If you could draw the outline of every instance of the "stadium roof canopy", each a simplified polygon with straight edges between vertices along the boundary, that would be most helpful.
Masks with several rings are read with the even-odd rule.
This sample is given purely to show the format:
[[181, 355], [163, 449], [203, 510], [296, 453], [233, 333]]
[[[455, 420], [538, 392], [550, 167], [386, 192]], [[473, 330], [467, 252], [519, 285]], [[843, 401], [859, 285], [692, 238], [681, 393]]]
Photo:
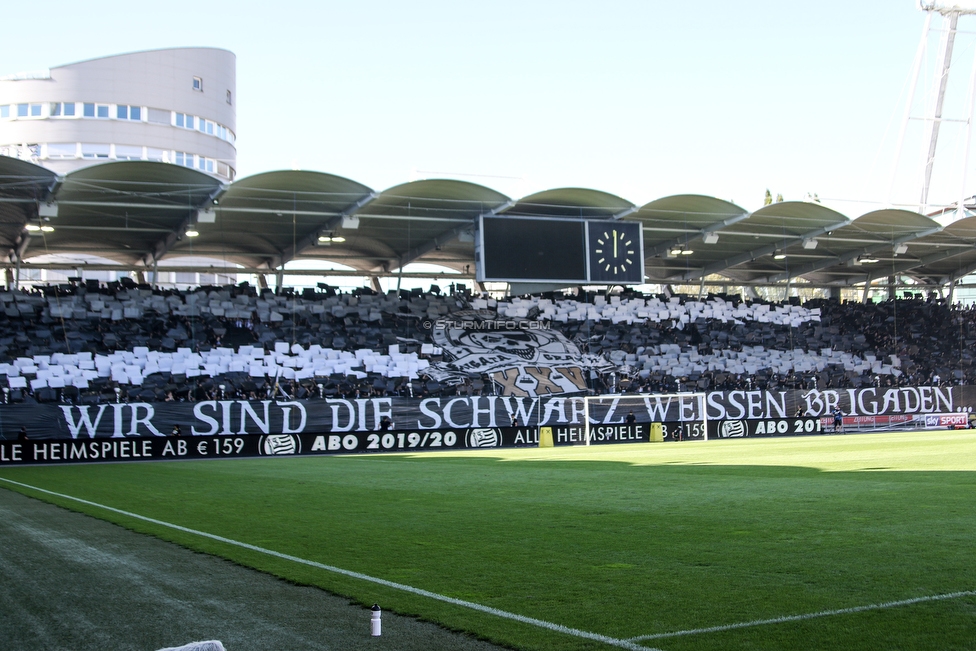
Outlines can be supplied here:
[[141, 161], [99, 163], [61, 177], [44, 168], [22, 160], [0, 156], [0, 242], [9, 266], [48, 254], [99, 256], [130, 270], [149, 270], [158, 262], [205, 258], [239, 270], [273, 273], [289, 262], [323, 260], [344, 264], [368, 276], [390, 275], [411, 262], [435, 263], [473, 277], [475, 229], [481, 216], [641, 221], [643, 227], [646, 277], [649, 283], [686, 283], [718, 278], [734, 283], [775, 284], [798, 279], [821, 286], [851, 286], [890, 276], [909, 276], [928, 286], [944, 284], [976, 271], [976, 217], [939, 221], [910, 211], [889, 209], [871, 212], [853, 220], [816, 202], [779, 202], [752, 212], [725, 200], [699, 195], [674, 195], [639, 206], [612, 194], [593, 189], [561, 188], [514, 200], [488, 187], [458, 180], [420, 180], [377, 191], [347, 178], [311, 171], [276, 171], [249, 176], [226, 186], [207, 174], [180, 166]]

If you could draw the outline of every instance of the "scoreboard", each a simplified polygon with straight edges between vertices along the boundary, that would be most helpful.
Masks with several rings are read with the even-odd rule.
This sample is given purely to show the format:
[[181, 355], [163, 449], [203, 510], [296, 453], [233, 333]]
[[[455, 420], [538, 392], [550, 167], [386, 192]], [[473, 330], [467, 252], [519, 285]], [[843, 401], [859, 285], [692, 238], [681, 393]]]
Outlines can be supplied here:
[[478, 281], [559, 283], [576, 284], [642, 284], [644, 280], [644, 264], [642, 230], [640, 222], [608, 220], [484, 216], [479, 219], [478, 249], [476, 270]]

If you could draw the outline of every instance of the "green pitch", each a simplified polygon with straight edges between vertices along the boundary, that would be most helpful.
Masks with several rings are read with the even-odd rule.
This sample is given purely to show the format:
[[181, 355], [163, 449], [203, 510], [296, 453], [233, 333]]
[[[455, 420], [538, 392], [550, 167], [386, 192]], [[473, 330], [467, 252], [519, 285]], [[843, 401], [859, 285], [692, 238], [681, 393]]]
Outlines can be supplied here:
[[[936, 432], [483, 452], [126, 464], [1, 469], [1, 477], [314, 562], [356, 572], [528, 618], [528, 623], [356, 578], [2, 483], [10, 488], [285, 577], [403, 613], [410, 613], [519, 649], [659, 648], [667, 651], [749, 649], [973, 649], [976, 630], [976, 433]], [[613, 639], [605, 642], [543, 626], [546, 622]], [[718, 630], [694, 631], [792, 616], [802, 618]]]

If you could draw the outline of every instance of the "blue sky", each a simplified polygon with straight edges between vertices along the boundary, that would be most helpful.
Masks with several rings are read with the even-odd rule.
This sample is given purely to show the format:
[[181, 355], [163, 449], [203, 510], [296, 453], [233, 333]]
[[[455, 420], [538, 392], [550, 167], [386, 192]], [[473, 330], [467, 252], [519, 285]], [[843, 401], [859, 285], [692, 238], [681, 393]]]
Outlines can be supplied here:
[[[380, 190], [416, 178], [446, 176], [478, 182], [515, 197], [552, 187], [581, 186], [610, 191], [638, 204], [670, 194], [696, 193], [728, 198], [750, 209], [760, 206], [766, 187], [793, 200], [815, 191], [832, 206], [855, 218], [884, 198], [906, 83], [925, 18], [911, 0], [788, 2], [531, 1], [281, 2], [137, 3], [95, 6], [77, 2], [13, 3], [5, 7], [1, 75], [129, 51], [180, 46], [216, 46], [234, 51], [238, 58], [238, 174], [296, 167], [340, 174]], [[956, 50], [968, 69], [953, 81], [965, 95], [974, 36], [961, 37]], [[941, 200], [953, 201], [957, 193], [949, 181]], [[965, 18], [961, 25], [976, 32], [976, 18]], [[958, 154], [959, 137], [945, 135]], [[918, 157], [910, 136], [907, 151]]]

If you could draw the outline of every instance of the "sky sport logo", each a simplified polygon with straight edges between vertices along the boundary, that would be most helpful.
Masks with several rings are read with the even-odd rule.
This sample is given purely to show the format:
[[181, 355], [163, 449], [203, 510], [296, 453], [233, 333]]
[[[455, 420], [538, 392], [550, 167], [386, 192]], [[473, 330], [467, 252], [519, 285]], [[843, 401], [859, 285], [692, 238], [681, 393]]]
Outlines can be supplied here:
[[487, 320], [439, 320], [435, 322], [426, 319], [422, 324], [425, 329], [454, 330], [477, 330], [500, 331], [537, 330], [551, 330], [551, 322], [543, 321], [522, 320], [524, 321], [485, 319]]
[[262, 454], [271, 456], [300, 454], [301, 450], [301, 443], [299, 438], [294, 435], [283, 435], [273, 435], [263, 436], [259, 443], [259, 449]]

